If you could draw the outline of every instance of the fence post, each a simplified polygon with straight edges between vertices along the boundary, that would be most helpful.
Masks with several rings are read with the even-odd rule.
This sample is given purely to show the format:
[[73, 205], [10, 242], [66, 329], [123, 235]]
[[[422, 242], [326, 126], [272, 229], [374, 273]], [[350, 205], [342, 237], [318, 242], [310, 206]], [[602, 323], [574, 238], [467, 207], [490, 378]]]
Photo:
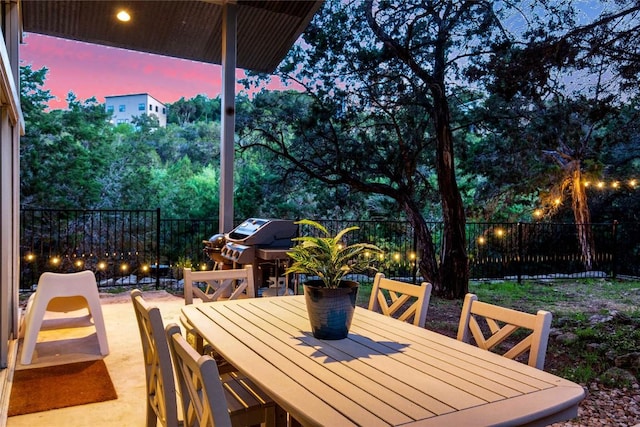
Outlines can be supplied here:
[[522, 262], [523, 256], [522, 233], [522, 223], [518, 221], [517, 226], [517, 283], [520, 284], [522, 283]]
[[156, 211], [156, 257], [156, 290], [159, 290], [160, 284], [160, 238], [161, 229], [160, 224], [161, 216], [161, 212], [160, 208], [157, 208]]
[[417, 283], [417, 271], [419, 256], [418, 258], [417, 247], [417, 232], [415, 228], [414, 227], [413, 234], [413, 252], [416, 256], [415, 257], [413, 268], [413, 284], [416, 285]]
[[617, 261], [617, 231], [618, 221], [614, 219], [613, 223], [612, 236], [613, 245], [612, 250], [612, 277], [615, 281], [617, 275], [617, 271], [616, 267]]

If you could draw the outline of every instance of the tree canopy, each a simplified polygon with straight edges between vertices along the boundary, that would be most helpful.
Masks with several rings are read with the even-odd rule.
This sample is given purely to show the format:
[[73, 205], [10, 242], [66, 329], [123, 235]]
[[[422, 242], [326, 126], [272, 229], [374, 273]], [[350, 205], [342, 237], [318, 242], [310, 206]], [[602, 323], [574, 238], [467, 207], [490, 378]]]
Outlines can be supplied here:
[[[585, 9], [586, 2], [396, 1], [353, 0], [326, 3], [277, 72], [279, 78], [300, 84], [305, 90], [259, 91], [254, 96], [238, 95], [236, 109], [238, 138], [235, 171], [235, 212], [240, 217], [325, 218], [407, 218], [417, 232], [420, 274], [433, 283], [436, 294], [458, 299], [466, 293], [468, 279], [465, 222], [555, 220], [579, 222], [634, 219], [639, 198], [632, 184], [619, 185], [623, 177], [632, 177], [638, 171], [638, 111], [639, 5], [632, 1], [597, 2], [598, 9]], [[42, 89], [47, 70], [35, 70], [21, 67], [21, 94], [27, 129], [21, 148], [22, 174], [21, 179], [22, 203], [24, 207], [127, 208], [161, 208], [170, 217], [215, 217], [218, 213], [220, 100], [198, 96], [169, 104], [167, 128], [144, 116], [133, 125], [110, 125], [103, 107], [93, 98], [82, 101], [69, 93], [67, 110], [47, 111], [46, 104], [51, 95]], [[618, 190], [593, 194], [585, 183], [608, 178], [619, 180]], [[442, 239], [437, 241], [432, 233], [433, 221], [443, 221]], [[254, 75], [244, 83], [259, 87], [269, 76]], [[584, 236], [584, 256], [592, 251], [588, 234]], [[546, 216], [532, 216], [535, 208]]]
[[[389, 198], [415, 227], [420, 244], [420, 270], [424, 278], [434, 283], [436, 294], [462, 298], [467, 288], [464, 194], [457, 183], [491, 182], [489, 175], [460, 180], [456, 164], [462, 157], [471, 170], [474, 159], [468, 156], [479, 144], [498, 139], [494, 132], [512, 125], [514, 118], [527, 132], [536, 133], [530, 113], [526, 123], [516, 107], [530, 109], [534, 101], [551, 113], [541, 123], [555, 120], [561, 110], [570, 111], [578, 105], [565, 95], [560, 109], [549, 110], [550, 95], [567, 92], [556, 83], [580, 73], [587, 81], [602, 74], [602, 64], [616, 53], [637, 49], [635, 36], [637, 6], [633, 2], [609, 4], [615, 11], [604, 9], [600, 16], [584, 19], [579, 8], [571, 2], [553, 2], [423, 1], [401, 2], [365, 0], [327, 3], [305, 34], [303, 40], [279, 69], [279, 76], [305, 86], [307, 96], [293, 96], [278, 106], [283, 110], [279, 119], [255, 115], [242, 141], [245, 147], [260, 147], [288, 160], [290, 173], [302, 172], [330, 185], [343, 184], [356, 191], [379, 194]], [[442, 248], [437, 252], [426, 221], [436, 212], [429, 205], [437, 203], [440, 207], [439, 216], [444, 225]], [[606, 71], [632, 77], [634, 55], [627, 55]], [[513, 139], [503, 142], [507, 152], [521, 153]], [[492, 185], [500, 199], [507, 188], [500, 182]], [[563, 138], [570, 128], [575, 129], [575, 119], [557, 122], [566, 123]], [[474, 142], [471, 127], [481, 131], [470, 150], [464, 143]], [[488, 114], [468, 114], [478, 104]], [[581, 171], [581, 164], [573, 163], [566, 170]], [[576, 207], [576, 219], [582, 221], [584, 210]], [[500, 99], [502, 110], [489, 110]], [[529, 169], [522, 162], [511, 171]], [[532, 200], [530, 187], [522, 200]], [[594, 34], [602, 37], [602, 43], [593, 43]], [[535, 155], [542, 155], [541, 146], [536, 146]], [[580, 206], [580, 196], [573, 199]]]

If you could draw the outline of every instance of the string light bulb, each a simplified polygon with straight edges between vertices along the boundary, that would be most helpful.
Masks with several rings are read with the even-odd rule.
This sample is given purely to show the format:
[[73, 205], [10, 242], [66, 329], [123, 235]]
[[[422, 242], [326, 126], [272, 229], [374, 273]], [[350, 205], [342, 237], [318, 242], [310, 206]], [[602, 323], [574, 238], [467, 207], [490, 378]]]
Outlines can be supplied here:
[[125, 10], [120, 10], [117, 14], [116, 16], [119, 21], [123, 22], [127, 22], [131, 20], [131, 15]]
[[[638, 179], [633, 178], [626, 180], [614, 180], [610, 181], [600, 180], [595, 183], [588, 180], [583, 181], [582, 184], [585, 188], [589, 188], [594, 187], [600, 190], [604, 190], [609, 188], [615, 190], [619, 190], [625, 187], [632, 190], [638, 188]], [[539, 218], [543, 216], [543, 213], [542, 209], [535, 209], [532, 215], [536, 218]], [[555, 198], [552, 203], [556, 207], [560, 206], [562, 202], [561, 198]]]
[[620, 180], [617, 179], [609, 181], [605, 180], [600, 180], [595, 183], [587, 180], [582, 183], [585, 188], [595, 187], [601, 190], [603, 189], [610, 188], [616, 190], [623, 188], [625, 186], [631, 189], [635, 189], [638, 185], [638, 180], [634, 178]]

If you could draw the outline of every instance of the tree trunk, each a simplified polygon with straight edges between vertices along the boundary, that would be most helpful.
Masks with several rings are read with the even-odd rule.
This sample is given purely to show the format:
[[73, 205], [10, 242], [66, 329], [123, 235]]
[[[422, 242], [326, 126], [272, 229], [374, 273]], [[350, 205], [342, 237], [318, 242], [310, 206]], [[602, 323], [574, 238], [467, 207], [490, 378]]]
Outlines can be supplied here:
[[[426, 84], [433, 101], [429, 103], [427, 95], [424, 105], [431, 105], [437, 143], [436, 152], [436, 168], [442, 207], [442, 213], [444, 226], [439, 269], [439, 287], [435, 289], [437, 294], [447, 298], [455, 298], [462, 299], [468, 290], [469, 271], [466, 251], [465, 220], [464, 210], [455, 175], [453, 140], [450, 124], [450, 115], [445, 87], [445, 78], [447, 66], [446, 52], [449, 47], [444, 23], [441, 29], [442, 33], [433, 41], [434, 60], [432, 73], [422, 66], [419, 56], [415, 56], [406, 44], [400, 43], [389, 34], [384, 32], [373, 17], [374, 1], [368, 0], [364, 5], [367, 21], [376, 35], [385, 45], [389, 49], [415, 73], [416, 77]], [[426, 265], [425, 271], [431, 267]]]
[[449, 110], [446, 98], [444, 94], [444, 85], [438, 90], [434, 91], [434, 107], [435, 125], [437, 137], [436, 164], [444, 227], [442, 241], [440, 268], [440, 276], [441, 290], [437, 293], [445, 298], [456, 299], [462, 299], [468, 291], [469, 272], [466, 248], [466, 235], [465, 228], [466, 222], [463, 204], [456, 180], [455, 173], [452, 133], [450, 127]]
[[418, 262], [418, 268], [423, 279], [433, 285], [434, 290], [440, 290], [442, 286], [440, 279], [436, 258], [436, 254], [433, 242], [433, 237], [419, 208], [410, 198], [402, 202], [405, 212], [410, 223], [414, 229], [417, 240]]
[[595, 257], [595, 244], [591, 225], [590, 212], [588, 207], [586, 191], [582, 183], [580, 162], [574, 161], [572, 165], [571, 176], [571, 184], [572, 206], [583, 263], [586, 270], [590, 272], [593, 268], [593, 264]]

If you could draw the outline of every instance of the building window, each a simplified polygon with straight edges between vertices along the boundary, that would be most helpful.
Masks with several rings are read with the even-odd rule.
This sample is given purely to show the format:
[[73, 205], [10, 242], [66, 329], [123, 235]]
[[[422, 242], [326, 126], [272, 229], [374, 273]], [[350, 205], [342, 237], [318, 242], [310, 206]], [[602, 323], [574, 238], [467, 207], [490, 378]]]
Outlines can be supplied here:
[[153, 109], [152, 105], [150, 103], [149, 105], [149, 111], [152, 111]]
[[107, 108], [107, 112], [109, 113], [113, 113], [114, 111], [114, 106], [112, 105], [108, 105]]
[[124, 104], [120, 104], [122, 105], [119, 105], [119, 112], [125, 112], [126, 110], [126, 106]]
[[155, 112], [158, 112], [158, 106], [155, 107]]
[[144, 111], [145, 109], [145, 103], [139, 103], [138, 108], [139, 111]]
[[166, 110], [163, 106], [162, 113], [162, 114], [166, 114]]

